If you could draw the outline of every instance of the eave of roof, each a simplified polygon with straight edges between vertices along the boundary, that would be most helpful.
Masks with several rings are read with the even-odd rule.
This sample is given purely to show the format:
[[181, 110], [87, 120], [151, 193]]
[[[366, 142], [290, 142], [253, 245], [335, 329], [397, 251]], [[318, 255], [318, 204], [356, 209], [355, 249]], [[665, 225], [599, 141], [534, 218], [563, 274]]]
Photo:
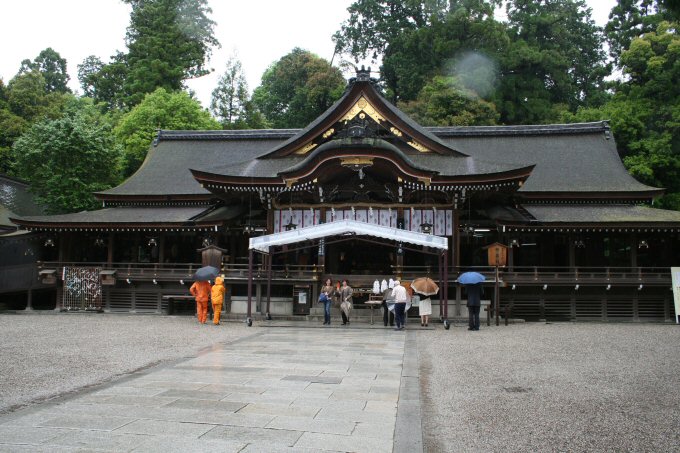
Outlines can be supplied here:
[[151, 229], [177, 229], [188, 230], [205, 229], [223, 223], [223, 219], [211, 219], [207, 221], [202, 221], [202, 216], [209, 214], [213, 211], [212, 207], [208, 209], [204, 206], [199, 207], [123, 207], [107, 208], [99, 210], [48, 216], [34, 216], [15, 218], [10, 219], [25, 229], [60, 230], [105, 230], [109, 231]]
[[680, 228], [680, 212], [653, 208], [645, 206], [633, 205], [589, 205], [585, 204], [573, 205], [557, 204], [559, 205], [524, 205], [520, 206], [531, 216], [525, 221], [520, 221], [516, 219], [497, 219], [497, 223], [511, 227], [528, 227], [532, 228], [549, 227], [555, 228], [624, 227], [649, 228]]

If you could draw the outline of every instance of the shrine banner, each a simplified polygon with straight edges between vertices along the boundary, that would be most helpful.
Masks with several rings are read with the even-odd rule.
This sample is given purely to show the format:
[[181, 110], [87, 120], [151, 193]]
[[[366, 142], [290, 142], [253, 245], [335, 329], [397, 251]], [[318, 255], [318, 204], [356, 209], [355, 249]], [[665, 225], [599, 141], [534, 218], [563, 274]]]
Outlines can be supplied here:
[[680, 324], [680, 267], [671, 267], [672, 281], [672, 286], [674, 297], [674, 303], [676, 324]]

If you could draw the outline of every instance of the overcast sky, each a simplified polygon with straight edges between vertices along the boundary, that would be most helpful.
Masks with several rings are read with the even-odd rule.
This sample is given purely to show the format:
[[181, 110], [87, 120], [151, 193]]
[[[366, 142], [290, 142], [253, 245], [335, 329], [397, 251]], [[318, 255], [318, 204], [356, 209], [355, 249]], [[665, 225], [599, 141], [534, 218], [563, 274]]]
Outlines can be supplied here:
[[[213, 10], [212, 19], [217, 23], [215, 34], [222, 47], [214, 50], [209, 67], [216, 71], [212, 74], [187, 83], [205, 107], [209, 105], [211, 93], [228, 57], [236, 51], [241, 61], [251, 90], [259, 85], [260, 77], [269, 65], [296, 47], [306, 49], [330, 61], [333, 55], [332, 35], [347, 16], [346, 9], [354, 0], [262, 0], [240, 1], [210, 0], [209, 4]], [[118, 50], [125, 51], [124, 37], [129, 21], [130, 7], [118, 0], [6, 0], [1, 3], [0, 38], [2, 49], [0, 56], [0, 76], [6, 84], [17, 72], [23, 59], [34, 59], [44, 48], [51, 47], [67, 60], [71, 88], [78, 91], [77, 66], [89, 55], [97, 55], [105, 62]], [[593, 10], [593, 18], [597, 24], [604, 25], [611, 8], [616, 4], [616, 0], [586, 0]]]

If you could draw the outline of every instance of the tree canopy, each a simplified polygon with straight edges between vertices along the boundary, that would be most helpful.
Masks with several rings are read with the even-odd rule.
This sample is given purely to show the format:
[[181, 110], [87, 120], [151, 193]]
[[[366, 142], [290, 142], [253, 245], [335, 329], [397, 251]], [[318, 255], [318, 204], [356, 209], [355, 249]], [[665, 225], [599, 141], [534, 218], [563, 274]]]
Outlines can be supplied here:
[[261, 84], [253, 93], [253, 103], [264, 115], [267, 121], [275, 128], [297, 128], [305, 126], [330, 107], [341, 95], [345, 86], [345, 80], [340, 70], [330, 65], [328, 61], [300, 48], [295, 48], [293, 51], [272, 64], [263, 74]]
[[212, 130], [221, 129], [221, 124], [211, 117], [208, 111], [204, 110], [199, 103], [184, 92], [169, 92], [162, 88], [158, 88], [152, 93], [147, 95], [141, 103], [135, 107], [120, 120], [114, 131], [124, 150], [123, 169], [123, 176], [128, 177], [137, 170], [145, 158], [149, 147], [159, 129], [194, 130]]
[[67, 85], [70, 78], [67, 71], [67, 62], [60, 54], [50, 47], [48, 47], [39, 53], [39, 55], [32, 61], [27, 59], [22, 61], [19, 74], [35, 71], [39, 72], [43, 77], [45, 81], [45, 89], [48, 93], [53, 92], [71, 92]]
[[225, 67], [225, 71], [219, 79], [217, 87], [213, 90], [211, 98], [211, 110], [213, 114], [221, 123], [224, 129], [242, 129], [251, 128], [256, 129], [265, 127], [265, 121], [262, 115], [254, 106], [251, 100], [244, 72], [240, 61], [235, 55], [228, 59]]
[[40, 202], [44, 204], [51, 213], [69, 212], [95, 208], [97, 203], [92, 193], [109, 188], [119, 181], [119, 170], [120, 148], [116, 143], [109, 125], [94, 108], [81, 104], [85, 102], [73, 99], [63, 116], [57, 119], [47, 119], [34, 123], [26, 133], [16, 140], [13, 150], [15, 174], [29, 181]]

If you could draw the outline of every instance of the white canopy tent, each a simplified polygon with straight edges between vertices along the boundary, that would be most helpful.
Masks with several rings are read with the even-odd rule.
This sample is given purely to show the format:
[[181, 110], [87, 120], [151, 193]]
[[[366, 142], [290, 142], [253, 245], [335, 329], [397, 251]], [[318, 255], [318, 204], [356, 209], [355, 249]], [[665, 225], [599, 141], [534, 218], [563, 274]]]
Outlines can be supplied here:
[[303, 228], [250, 238], [249, 243], [249, 249], [269, 254], [269, 247], [278, 246], [345, 234], [364, 235], [429, 247], [442, 250], [448, 250], [447, 238], [430, 234], [420, 233], [363, 222], [351, 220], [341, 220], [333, 222], [315, 225]]
[[[409, 231], [397, 228], [387, 227], [365, 222], [350, 220], [340, 220], [332, 222], [325, 223], [288, 231], [250, 238], [249, 243], [248, 288], [248, 306], [246, 323], [252, 325], [252, 280], [253, 252], [271, 253], [271, 248], [280, 246], [330, 237], [347, 235], [352, 236], [368, 236], [436, 249], [440, 255], [440, 269], [443, 269], [443, 284], [444, 300], [447, 300], [447, 261], [448, 243], [447, 238], [430, 234]], [[447, 304], [444, 304], [444, 316], [447, 316]], [[268, 296], [267, 315], [269, 317], [269, 298]], [[268, 281], [271, 276], [268, 270]]]

